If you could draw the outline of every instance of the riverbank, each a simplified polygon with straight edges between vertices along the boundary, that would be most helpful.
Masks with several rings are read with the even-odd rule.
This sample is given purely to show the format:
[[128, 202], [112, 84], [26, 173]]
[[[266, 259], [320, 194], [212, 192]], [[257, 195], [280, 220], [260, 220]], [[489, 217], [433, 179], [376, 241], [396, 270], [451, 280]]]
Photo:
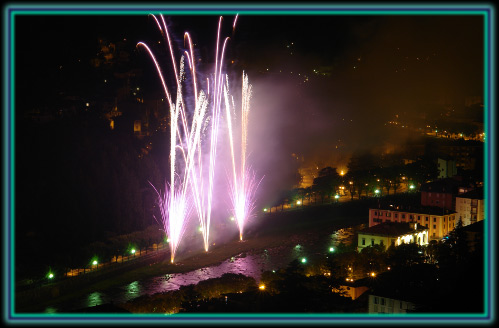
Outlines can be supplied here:
[[175, 259], [175, 263], [171, 264], [169, 256], [166, 252], [161, 258], [152, 263], [143, 264], [138, 267], [131, 267], [129, 271], [124, 272], [101, 279], [83, 287], [68, 291], [33, 304], [20, 307], [17, 312], [42, 312], [48, 307], [63, 303], [96, 291], [102, 291], [112, 287], [128, 284], [135, 281], [169, 273], [183, 273], [206, 267], [217, 265], [230, 258], [242, 253], [257, 253], [269, 248], [295, 245], [304, 238], [320, 239], [322, 235], [331, 233], [339, 229], [349, 227], [367, 222], [367, 216], [363, 215], [351, 216], [346, 216], [343, 209], [338, 213], [339, 206], [324, 207], [318, 211], [299, 211], [264, 215], [259, 217], [247, 234], [244, 241], [232, 240], [220, 245], [215, 245], [206, 253], [203, 249], [179, 252]]

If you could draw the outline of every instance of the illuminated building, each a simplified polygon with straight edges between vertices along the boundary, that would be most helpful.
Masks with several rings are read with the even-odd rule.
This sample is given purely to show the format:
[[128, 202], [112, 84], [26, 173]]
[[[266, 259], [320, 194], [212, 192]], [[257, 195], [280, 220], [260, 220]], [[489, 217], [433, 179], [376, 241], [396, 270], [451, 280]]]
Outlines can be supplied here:
[[435, 239], [441, 239], [448, 234], [455, 228], [456, 220], [456, 212], [436, 207], [426, 207], [402, 209], [400, 206], [389, 207], [374, 209], [369, 209], [369, 227], [372, 227], [382, 223], [391, 222], [417, 223], [428, 228], [430, 240]]
[[415, 242], [419, 245], [427, 245], [429, 240], [428, 232], [428, 228], [417, 223], [409, 223], [385, 222], [362, 230], [358, 232], [358, 245], [357, 249], [359, 252], [365, 247], [377, 245], [384, 245], [386, 250], [390, 245], [398, 246], [404, 243], [411, 243]]

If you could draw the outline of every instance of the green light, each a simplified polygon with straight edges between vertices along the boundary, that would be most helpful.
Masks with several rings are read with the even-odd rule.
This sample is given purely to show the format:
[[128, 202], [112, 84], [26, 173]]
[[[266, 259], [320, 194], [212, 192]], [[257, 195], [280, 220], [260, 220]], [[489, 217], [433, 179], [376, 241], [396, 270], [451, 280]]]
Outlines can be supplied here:
[[203, 231], [202, 227], [199, 227], [199, 231], [202, 232]]
[[340, 197], [337, 193], [335, 196], [335, 199], [338, 199]]
[[410, 189], [414, 189], [416, 187], [414, 185], [410, 185], [409, 187]]
[[131, 252], [133, 254], [135, 254], [136, 250], [134, 249], [132, 249]]
[[266, 212], [267, 212], [267, 208], [264, 208], [263, 211]]
[[168, 239], [167, 237], [166, 242], [169, 243], [170, 241], [169, 237]]
[[55, 276], [51, 273], [49, 273], [48, 278], [51, 279]]
[[97, 265], [98, 264], [97, 260], [95, 260], [91, 263], [94, 265]]
[[330, 247], [329, 250], [330, 252], [334, 252], [334, 247]]
[[377, 194], [380, 192], [379, 189], [376, 189], [375, 192]]
[[306, 263], [307, 261], [307, 259], [306, 258], [302, 258], [301, 261], [302, 263]]

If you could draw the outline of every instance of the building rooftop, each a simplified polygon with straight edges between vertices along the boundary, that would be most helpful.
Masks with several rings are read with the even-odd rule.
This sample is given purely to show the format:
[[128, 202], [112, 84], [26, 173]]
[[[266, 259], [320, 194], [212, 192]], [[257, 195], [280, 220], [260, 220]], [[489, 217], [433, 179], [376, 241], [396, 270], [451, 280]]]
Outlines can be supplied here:
[[429, 229], [417, 223], [409, 223], [389, 222], [385, 222], [359, 231], [358, 233], [367, 234], [389, 236], [395, 237], [408, 234], [410, 233], [423, 231]]
[[456, 179], [452, 178], [447, 178], [443, 179], [440, 179], [421, 185], [420, 191], [425, 192], [445, 193], [458, 194], [459, 187], [465, 187], [462, 182]]
[[481, 187], [459, 195], [456, 196], [460, 198], [475, 199], [484, 199], [483, 188], [484, 187]]
[[[381, 205], [377, 210], [387, 210], [395, 212], [400, 212], [420, 214], [437, 215], [447, 215], [456, 213], [455, 211], [444, 209], [440, 207], [432, 206], [405, 206], [397, 205], [393, 204], [393, 206], [387, 205]], [[377, 209], [375, 208], [370, 208], [370, 210]]]

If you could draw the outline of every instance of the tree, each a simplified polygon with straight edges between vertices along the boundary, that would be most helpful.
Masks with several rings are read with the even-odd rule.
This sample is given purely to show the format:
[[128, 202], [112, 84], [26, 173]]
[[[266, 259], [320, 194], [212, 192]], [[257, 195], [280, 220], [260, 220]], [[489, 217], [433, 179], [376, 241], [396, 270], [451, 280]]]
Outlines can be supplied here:
[[341, 177], [337, 172], [336, 168], [329, 167], [325, 167], [319, 171], [319, 177], [315, 178], [313, 184], [312, 189], [321, 195], [322, 203], [324, 203], [324, 198], [327, 196], [329, 199], [336, 191], [341, 182]]

